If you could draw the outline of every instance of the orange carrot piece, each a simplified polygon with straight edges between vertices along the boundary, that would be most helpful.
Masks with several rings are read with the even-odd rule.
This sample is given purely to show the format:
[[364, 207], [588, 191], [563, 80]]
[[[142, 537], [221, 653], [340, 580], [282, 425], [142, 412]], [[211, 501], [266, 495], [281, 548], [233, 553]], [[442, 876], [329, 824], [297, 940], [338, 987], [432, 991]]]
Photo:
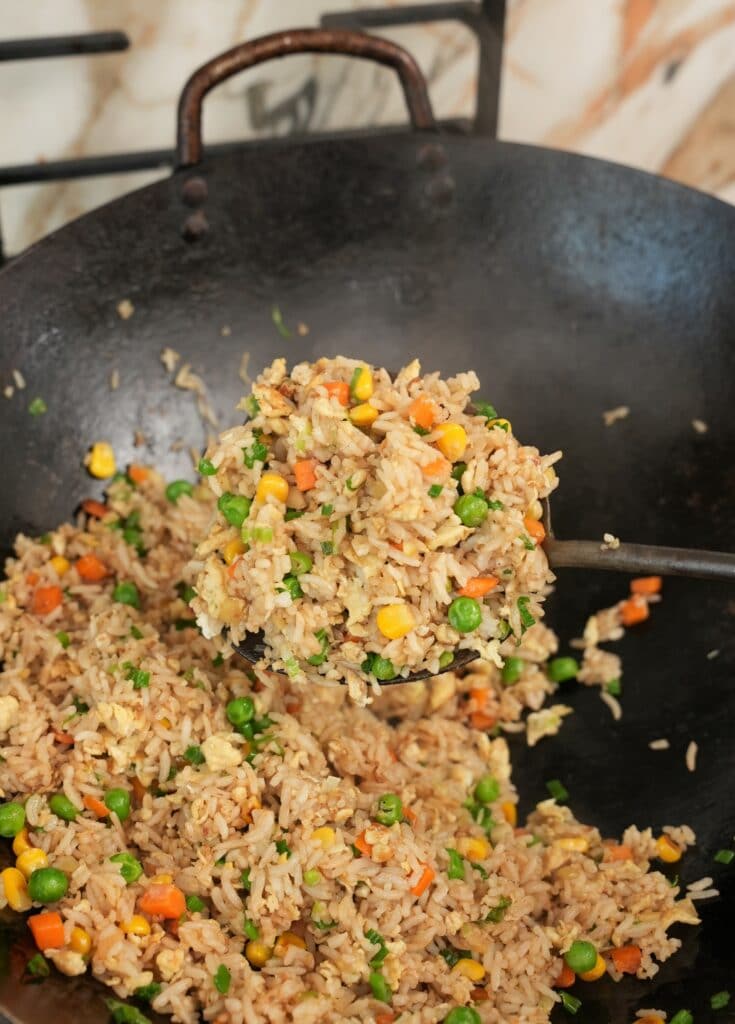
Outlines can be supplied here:
[[37, 947], [40, 950], [63, 948], [64, 944], [64, 930], [62, 918], [57, 911], [47, 911], [32, 916], [27, 920]]
[[449, 464], [447, 460], [441, 457], [421, 467], [423, 475], [432, 478], [441, 478], [447, 475], [449, 471]]
[[83, 798], [83, 803], [86, 808], [98, 818], [104, 818], [109, 816], [110, 811], [102, 801], [91, 795], [85, 795]]
[[184, 894], [179, 888], [172, 884], [154, 884], [148, 886], [138, 900], [138, 907], [142, 912], [166, 918], [178, 918], [187, 911]]
[[31, 586], [35, 586], [38, 582], [40, 578], [38, 572], [32, 571], [27, 574], [26, 579], [27, 584]]
[[489, 688], [484, 687], [482, 688], [473, 688], [469, 690], [469, 699], [474, 703], [477, 708], [485, 708], [490, 692]]
[[105, 504], [93, 499], [85, 499], [81, 504], [82, 510], [90, 516], [98, 518], [102, 518], [109, 512], [109, 508]]
[[640, 966], [642, 957], [641, 949], [636, 945], [627, 945], [622, 947], [611, 950], [611, 958], [617, 971], [622, 974], [635, 974], [638, 970]]
[[238, 565], [242, 558], [238, 557], [227, 567], [227, 574], [230, 579], [234, 578]]
[[410, 825], [414, 825], [417, 819], [415, 812], [408, 807], [403, 807], [403, 815]]
[[346, 407], [349, 403], [350, 396], [348, 383], [343, 381], [326, 381], [323, 385], [330, 398], [336, 398], [342, 406]]
[[625, 861], [633, 859], [633, 853], [630, 847], [624, 844], [609, 843], [605, 845], [605, 861]]
[[564, 962], [562, 962], [560, 974], [554, 983], [554, 987], [559, 988], [568, 988], [574, 985], [576, 978], [574, 971]]
[[76, 561], [75, 566], [80, 576], [87, 582], [98, 582], [105, 578], [108, 574], [107, 567], [96, 554], [89, 553], [82, 556]]
[[363, 855], [370, 857], [372, 853], [372, 845], [368, 843], [365, 837], [365, 830], [355, 838], [354, 845]]
[[621, 615], [621, 619], [624, 626], [629, 627], [642, 622], [649, 618], [650, 613], [647, 602], [643, 598], [638, 595], [633, 595], [631, 598], [623, 602], [620, 607]]
[[419, 897], [424, 893], [435, 877], [435, 871], [427, 864], [423, 864], [423, 872], [417, 883], [409, 890], [415, 897]]
[[53, 728], [52, 728], [51, 732], [57, 742], [66, 745], [74, 745], [75, 741], [74, 736], [67, 732]]
[[42, 616], [48, 615], [56, 609], [61, 604], [63, 597], [63, 593], [60, 587], [55, 585], [40, 587], [34, 592], [32, 603], [32, 609], [35, 614]]
[[545, 540], [546, 532], [544, 526], [539, 520], [535, 519], [527, 515], [524, 519], [524, 525], [527, 533], [537, 546]]
[[498, 580], [493, 576], [478, 576], [470, 579], [457, 593], [461, 596], [475, 598], [482, 598], [497, 586]]
[[437, 413], [437, 409], [434, 403], [430, 400], [423, 397], [419, 397], [412, 402], [407, 411], [408, 418], [416, 425], [426, 430], [430, 430], [436, 419]]
[[497, 721], [495, 717], [482, 711], [474, 711], [470, 717], [470, 723], [473, 728], [479, 731], [487, 731], [495, 727]]
[[662, 576], [650, 576], [633, 579], [630, 584], [630, 589], [632, 594], [645, 595], [651, 595], [658, 594], [662, 588]]
[[377, 1014], [375, 1018], [375, 1024], [391, 1024], [396, 1020], [395, 1015], [392, 1011], [388, 1011], [383, 1013]]
[[128, 470], [128, 477], [136, 484], [141, 484], [147, 480], [150, 472], [147, 467], [137, 464], [131, 464]]
[[317, 461], [314, 459], [304, 459], [296, 462], [294, 466], [294, 472], [297, 489], [303, 492], [310, 490], [316, 486], [316, 471]]

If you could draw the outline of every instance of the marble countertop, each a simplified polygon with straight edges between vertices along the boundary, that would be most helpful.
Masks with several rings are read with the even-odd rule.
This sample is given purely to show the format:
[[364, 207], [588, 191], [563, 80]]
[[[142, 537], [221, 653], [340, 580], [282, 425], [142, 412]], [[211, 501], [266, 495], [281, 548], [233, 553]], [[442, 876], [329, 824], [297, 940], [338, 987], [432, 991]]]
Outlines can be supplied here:
[[[661, 174], [735, 202], [735, 3], [730, 0], [509, 0], [503, 61], [499, 136], [504, 139], [538, 143], [607, 158]], [[359, 7], [408, 6], [383, 0], [60, 0], [3, 0], [2, 38], [120, 29], [130, 35], [131, 49], [116, 54], [0, 64], [0, 166], [173, 146], [176, 99], [189, 73], [202, 62], [239, 41], [281, 28], [318, 25], [321, 14]], [[261, 67], [228, 82], [206, 100], [205, 140], [216, 141], [290, 132], [395, 123], [405, 118], [400, 92], [390, 73], [363, 62], [303, 56]], [[12, 186], [0, 191], [0, 208], [6, 252], [14, 253], [85, 210], [161, 176], [161, 172], [139, 172], [43, 185]], [[426, 74], [435, 110], [440, 118], [473, 116], [476, 91], [478, 42], [468, 28], [454, 21], [380, 31], [410, 49]]]

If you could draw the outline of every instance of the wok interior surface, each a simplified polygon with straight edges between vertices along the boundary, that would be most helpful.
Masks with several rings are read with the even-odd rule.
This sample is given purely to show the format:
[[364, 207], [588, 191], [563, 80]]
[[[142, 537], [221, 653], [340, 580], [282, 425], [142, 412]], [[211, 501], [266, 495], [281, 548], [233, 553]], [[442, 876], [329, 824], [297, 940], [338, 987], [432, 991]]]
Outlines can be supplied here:
[[[204, 447], [206, 434], [191, 394], [173, 387], [159, 355], [169, 345], [204, 378], [223, 426], [238, 421], [240, 356], [249, 351], [251, 377], [278, 354], [292, 362], [341, 353], [395, 368], [418, 355], [425, 370], [477, 370], [483, 390], [521, 439], [546, 451], [564, 449], [553, 519], [559, 536], [600, 537], [607, 530], [627, 540], [731, 550], [735, 518], [735, 417], [731, 414], [735, 363], [735, 212], [713, 200], [645, 175], [570, 155], [478, 140], [393, 136], [274, 145], [218, 158], [86, 216], [29, 251], [0, 275], [0, 377], [22, 370], [29, 388], [0, 404], [5, 480], [0, 496], [1, 545], [8, 550], [17, 531], [39, 533], [68, 518], [80, 499], [101, 490], [84, 472], [80, 459], [93, 440], [110, 440], [121, 463], [149, 460], [171, 478], [192, 474], [186, 447]], [[634, 980], [585, 987], [584, 1022], [625, 1022], [639, 1007], [691, 1008], [698, 1023], [714, 1018], [708, 998], [735, 980], [735, 869], [714, 864], [714, 854], [734, 838], [734, 592], [726, 585], [672, 579], [651, 619], [624, 639], [623, 721], [615, 723], [595, 692], [572, 688], [560, 696], [576, 708], [559, 735], [528, 752], [522, 739], [510, 738], [522, 812], [546, 796], [545, 780], [562, 779], [577, 817], [615, 836], [627, 825], [691, 824], [699, 844], [678, 866], [684, 883], [712, 874], [722, 897], [700, 905], [704, 924], [683, 934], [684, 946], [648, 985]], [[25, 958], [16, 951], [0, 984], [0, 1005], [8, 1016], [32, 1024], [51, 1012], [61, 1021], [94, 1022], [107, 1018], [98, 984], [55, 977], [36, 987], [17, 983]], [[628, 580], [564, 570], [546, 616], [563, 641], [580, 635], [588, 614], [625, 596]], [[184, 241], [182, 184], [192, 176], [205, 178], [207, 231], [195, 242]], [[625, 404], [631, 415], [607, 429], [602, 411]], [[683, 755], [691, 738], [700, 745], [697, 771], [687, 772]], [[25, 410], [35, 395], [44, 397], [49, 412], [34, 419]], [[277, 305], [292, 336], [281, 338], [271, 319]], [[115, 305], [127, 297], [136, 309], [130, 320], [119, 319]], [[654, 753], [647, 744], [668, 737], [672, 749]], [[147, 436], [147, 448], [133, 447], [135, 429]], [[108, 388], [112, 369], [120, 370], [119, 390]], [[707, 421], [707, 434], [692, 429], [694, 417]], [[735, 1020], [733, 1005], [715, 1019]]]

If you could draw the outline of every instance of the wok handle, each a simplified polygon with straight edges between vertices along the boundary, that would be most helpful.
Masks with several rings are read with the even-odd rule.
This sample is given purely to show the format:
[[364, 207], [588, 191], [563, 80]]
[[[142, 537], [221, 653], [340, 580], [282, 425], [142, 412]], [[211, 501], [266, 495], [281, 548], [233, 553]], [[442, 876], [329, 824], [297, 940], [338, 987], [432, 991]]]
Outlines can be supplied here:
[[574, 568], [608, 570], [625, 572], [722, 580], [735, 582], [735, 553], [687, 549], [649, 545], [621, 543], [618, 548], [602, 549], [598, 541], [558, 540], [549, 536], [543, 546], [552, 568]]
[[202, 101], [210, 90], [234, 74], [266, 61], [297, 53], [329, 53], [371, 60], [394, 69], [399, 77], [413, 128], [420, 131], [434, 130], [436, 126], [425, 80], [417, 63], [407, 51], [391, 41], [356, 31], [329, 29], [301, 29], [274, 33], [238, 45], [214, 58], [197, 69], [186, 82], [180, 97], [177, 116], [177, 162], [180, 167], [192, 166], [200, 161], [202, 156]]

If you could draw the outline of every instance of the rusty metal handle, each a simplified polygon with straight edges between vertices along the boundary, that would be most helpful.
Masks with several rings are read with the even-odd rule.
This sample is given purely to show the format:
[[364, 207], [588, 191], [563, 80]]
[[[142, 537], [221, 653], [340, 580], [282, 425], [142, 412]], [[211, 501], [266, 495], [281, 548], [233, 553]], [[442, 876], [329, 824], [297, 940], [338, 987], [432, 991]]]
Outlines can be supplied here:
[[202, 156], [202, 101], [210, 90], [234, 74], [269, 60], [297, 53], [329, 53], [371, 60], [394, 69], [399, 77], [413, 128], [421, 131], [434, 130], [436, 126], [424, 77], [414, 58], [403, 48], [390, 41], [356, 31], [319, 29], [301, 29], [274, 33], [239, 45], [219, 55], [197, 69], [186, 82], [180, 97], [177, 116], [177, 162], [180, 167], [192, 166], [200, 161]]

